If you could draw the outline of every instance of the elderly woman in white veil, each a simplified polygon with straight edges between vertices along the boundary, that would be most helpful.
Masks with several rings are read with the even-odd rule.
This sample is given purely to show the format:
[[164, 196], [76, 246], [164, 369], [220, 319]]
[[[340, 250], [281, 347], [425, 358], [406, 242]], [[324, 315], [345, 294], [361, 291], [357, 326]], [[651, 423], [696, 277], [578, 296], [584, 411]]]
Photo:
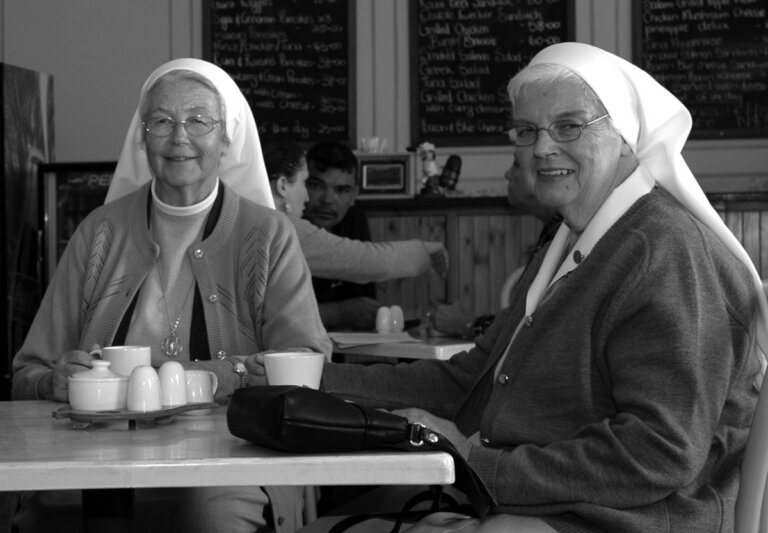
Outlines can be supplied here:
[[[185, 367], [211, 370], [219, 377], [218, 400], [244, 385], [264, 383], [263, 379], [249, 374], [244, 362], [256, 353], [272, 350], [303, 350], [330, 354], [331, 346], [319, 316], [309, 273], [290, 221], [274, 209], [255, 122], [246, 101], [234, 82], [221, 68], [197, 59], [179, 59], [160, 66], [145, 82], [105, 204], [89, 215], [72, 236], [24, 344], [14, 359], [13, 398], [67, 401], [67, 376], [90, 366], [93, 346], [136, 344], [151, 346], [153, 366], [175, 359]], [[300, 515], [300, 503], [289, 489], [249, 487], [154, 491], [160, 499], [178, 502], [156, 514], [137, 511], [136, 516], [157, 531], [251, 531], [272, 526], [263, 515], [268, 493], [277, 531], [291, 531]], [[16, 524], [20, 531], [66, 530], [66, 522], [45, 507], [46, 493], [24, 495]], [[46, 525], [35, 522], [44, 516], [50, 520]], [[136, 491], [139, 504], [145, 495]]]
[[541, 203], [555, 207], [565, 220], [551, 244], [534, 258], [515, 289], [510, 306], [476, 342], [476, 347], [445, 362], [426, 361], [392, 367], [377, 366], [325, 365], [324, 388], [370, 404], [399, 411], [449, 437], [483, 480], [498, 503], [488, 517], [474, 518], [445, 513], [431, 515], [412, 527], [409, 532], [478, 531], [518, 532], [677, 531], [732, 532], [741, 464], [762, 377], [766, 332], [766, 304], [759, 278], [747, 254], [707, 201], [680, 154], [692, 124], [689, 113], [681, 103], [643, 71], [623, 59], [584, 43], [561, 43], [542, 50], [509, 84], [514, 121], [509, 135], [522, 166], [534, 172], [535, 194]]

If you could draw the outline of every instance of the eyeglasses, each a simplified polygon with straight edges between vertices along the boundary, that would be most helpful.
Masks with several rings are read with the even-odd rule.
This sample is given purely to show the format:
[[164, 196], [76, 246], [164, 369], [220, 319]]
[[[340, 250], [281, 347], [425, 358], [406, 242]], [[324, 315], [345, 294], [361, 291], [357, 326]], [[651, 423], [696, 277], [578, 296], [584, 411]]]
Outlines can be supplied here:
[[175, 130], [177, 124], [182, 124], [187, 134], [194, 137], [204, 136], [214, 130], [221, 121], [205, 115], [196, 115], [181, 121], [177, 121], [169, 117], [158, 117], [142, 122], [145, 131], [157, 137], [166, 137], [172, 134]]
[[509, 140], [516, 146], [530, 146], [536, 143], [539, 131], [546, 130], [552, 139], [557, 142], [571, 142], [576, 140], [581, 136], [583, 129], [596, 123], [610, 116], [606, 114], [586, 123], [578, 123], [568, 120], [555, 121], [545, 128], [539, 128], [531, 124], [523, 123], [513, 124], [512, 128], [508, 131]]

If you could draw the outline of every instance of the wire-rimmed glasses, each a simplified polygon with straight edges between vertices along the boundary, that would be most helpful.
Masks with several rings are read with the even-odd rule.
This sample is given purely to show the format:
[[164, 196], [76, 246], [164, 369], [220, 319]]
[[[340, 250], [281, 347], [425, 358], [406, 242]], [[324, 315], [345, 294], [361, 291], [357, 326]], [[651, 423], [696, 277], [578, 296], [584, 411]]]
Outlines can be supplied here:
[[513, 123], [511, 128], [508, 132], [509, 141], [516, 146], [530, 146], [536, 143], [539, 131], [546, 130], [552, 139], [557, 142], [571, 142], [576, 140], [581, 136], [583, 129], [596, 123], [610, 116], [608, 113], [585, 123], [579, 123], [572, 120], [563, 120], [555, 121], [545, 128], [540, 128], [528, 123]]
[[181, 124], [188, 135], [195, 137], [203, 136], [214, 130], [221, 121], [205, 115], [195, 115], [181, 121], [179, 121], [167, 116], [155, 117], [143, 122], [142, 125], [147, 132], [154, 136], [161, 137], [166, 137], [172, 134], [175, 130], [177, 124]]

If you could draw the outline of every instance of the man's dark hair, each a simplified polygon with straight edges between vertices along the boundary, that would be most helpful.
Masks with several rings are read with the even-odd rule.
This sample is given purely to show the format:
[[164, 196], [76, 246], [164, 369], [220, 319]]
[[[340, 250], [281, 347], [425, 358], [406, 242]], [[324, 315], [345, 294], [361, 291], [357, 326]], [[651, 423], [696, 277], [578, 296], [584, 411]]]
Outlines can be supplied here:
[[313, 164], [318, 171], [323, 172], [329, 169], [337, 169], [347, 172], [352, 173], [357, 184], [357, 159], [353, 152], [347, 145], [340, 142], [332, 141], [321, 141], [310, 148], [306, 154], [307, 164]]

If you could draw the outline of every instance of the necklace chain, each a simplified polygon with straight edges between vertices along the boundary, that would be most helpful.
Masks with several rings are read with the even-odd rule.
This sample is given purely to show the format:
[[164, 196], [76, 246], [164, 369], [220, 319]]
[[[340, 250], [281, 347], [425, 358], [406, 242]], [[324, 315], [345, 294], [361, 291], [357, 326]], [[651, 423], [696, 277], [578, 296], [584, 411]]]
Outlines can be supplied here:
[[182, 342], [176, 334], [177, 329], [195, 283], [193, 279], [187, 291], [186, 295], [174, 322], [172, 324], [167, 302], [166, 289], [163, 282], [160, 265], [158, 263], [157, 270], [161, 288], [164, 306], [169, 325], [170, 331], [169, 335], [162, 340], [161, 345], [161, 350], [167, 357], [176, 358], [182, 354], [184, 347]]

